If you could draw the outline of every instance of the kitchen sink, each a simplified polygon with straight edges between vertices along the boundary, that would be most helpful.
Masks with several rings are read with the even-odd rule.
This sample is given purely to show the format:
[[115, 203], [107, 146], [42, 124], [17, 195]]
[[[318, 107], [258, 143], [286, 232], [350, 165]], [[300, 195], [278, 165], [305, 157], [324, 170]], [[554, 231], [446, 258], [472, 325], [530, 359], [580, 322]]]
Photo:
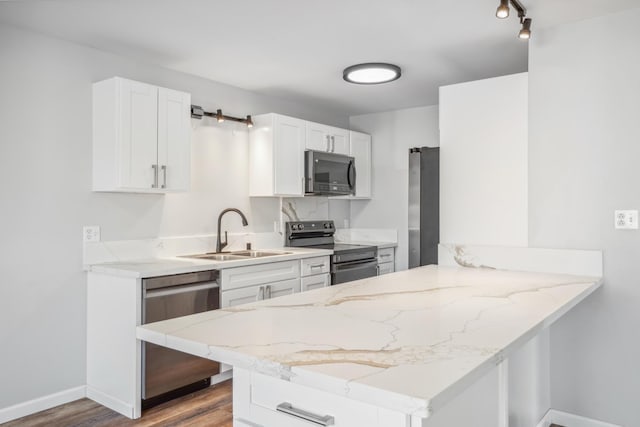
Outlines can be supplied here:
[[226, 253], [210, 253], [190, 255], [180, 256], [184, 258], [189, 258], [210, 260], [219, 261], [225, 261], [240, 260], [250, 258], [256, 258], [289, 254], [292, 252], [278, 252], [270, 251], [248, 250], [244, 250], [242, 251], [238, 251]]
[[289, 254], [292, 252], [277, 252], [269, 251], [249, 250], [245, 250], [243, 251], [236, 251], [232, 252], [233, 255], [237, 255], [239, 256], [255, 258], [282, 255]]
[[248, 257], [238, 255], [230, 254], [224, 253], [226, 254], [218, 253], [209, 253], [205, 254], [201, 254], [183, 256], [181, 257], [188, 258], [204, 259], [209, 260], [221, 261], [240, 260], [245, 259]]

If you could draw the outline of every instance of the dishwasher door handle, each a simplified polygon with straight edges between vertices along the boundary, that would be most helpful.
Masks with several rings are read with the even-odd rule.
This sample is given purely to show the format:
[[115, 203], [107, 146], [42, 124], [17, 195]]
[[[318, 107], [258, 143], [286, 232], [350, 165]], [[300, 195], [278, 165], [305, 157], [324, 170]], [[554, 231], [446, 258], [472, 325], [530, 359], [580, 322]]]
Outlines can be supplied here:
[[148, 299], [161, 297], [179, 294], [199, 291], [209, 289], [219, 288], [219, 284], [216, 282], [209, 282], [207, 283], [203, 283], [192, 285], [186, 285], [167, 288], [162, 289], [162, 288], [150, 290], [146, 290], [144, 296], [145, 299]]

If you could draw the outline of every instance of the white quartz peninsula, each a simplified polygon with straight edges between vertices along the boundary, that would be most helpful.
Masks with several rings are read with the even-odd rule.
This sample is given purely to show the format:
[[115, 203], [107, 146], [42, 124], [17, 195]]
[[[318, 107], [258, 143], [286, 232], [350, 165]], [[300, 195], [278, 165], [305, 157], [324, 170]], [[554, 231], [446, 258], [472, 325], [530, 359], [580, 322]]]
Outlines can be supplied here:
[[329, 425], [342, 426], [421, 426], [423, 421], [497, 365], [506, 357], [581, 301], [601, 285], [601, 278], [544, 273], [518, 272], [485, 268], [466, 268], [428, 266], [270, 300], [139, 326], [136, 333], [139, 339], [234, 365], [234, 425], [295, 426]]

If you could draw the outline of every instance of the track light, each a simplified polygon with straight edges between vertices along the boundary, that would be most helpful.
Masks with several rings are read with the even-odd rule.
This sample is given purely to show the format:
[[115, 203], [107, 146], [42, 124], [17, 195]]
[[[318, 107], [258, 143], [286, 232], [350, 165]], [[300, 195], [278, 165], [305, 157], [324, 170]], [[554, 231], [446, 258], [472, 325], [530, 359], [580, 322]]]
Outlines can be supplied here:
[[531, 35], [531, 26], [532, 20], [531, 18], [527, 18], [523, 20], [522, 24], [522, 28], [519, 33], [519, 38], [522, 39], [526, 40], [530, 39]]
[[496, 17], [500, 19], [504, 19], [508, 17], [510, 12], [509, 7], [509, 0], [501, 0], [496, 12]]
[[519, 33], [519, 38], [525, 40], [529, 40], [531, 36], [531, 27], [532, 19], [526, 17], [527, 11], [523, 4], [518, 0], [500, 0], [500, 4], [496, 11], [496, 17], [500, 19], [504, 19], [508, 17], [510, 11], [509, 6], [511, 5], [516, 11], [522, 27]]
[[197, 119], [201, 119], [206, 116], [207, 117], [211, 117], [216, 119], [218, 123], [222, 123], [227, 120], [246, 124], [248, 128], [253, 127], [253, 123], [251, 115], [247, 115], [246, 118], [240, 118], [229, 116], [223, 114], [221, 109], [217, 109], [215, 113], [205, 111], [201, 106], [191, 105], [191, 117]]

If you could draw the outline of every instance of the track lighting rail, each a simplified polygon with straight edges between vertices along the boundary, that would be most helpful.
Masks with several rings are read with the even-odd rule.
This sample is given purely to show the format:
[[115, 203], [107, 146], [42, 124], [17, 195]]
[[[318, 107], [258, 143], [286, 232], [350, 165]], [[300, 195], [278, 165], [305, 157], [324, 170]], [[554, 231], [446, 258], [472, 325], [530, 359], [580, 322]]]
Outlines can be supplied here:
[[226, 121], [230, 121], [242, 123], [246, 124], [249, 128], [253, 127], [251, 115], [247, 115], [246, 118], [241, 118], [225, 115], [223, 114], [221, 109], [217, 109], [215, 113], [205, 111], [201, 106], [191, 105], [191, 117], [197, 119], [201, 119], [206, 116], [214, 118], [220, 123]]

